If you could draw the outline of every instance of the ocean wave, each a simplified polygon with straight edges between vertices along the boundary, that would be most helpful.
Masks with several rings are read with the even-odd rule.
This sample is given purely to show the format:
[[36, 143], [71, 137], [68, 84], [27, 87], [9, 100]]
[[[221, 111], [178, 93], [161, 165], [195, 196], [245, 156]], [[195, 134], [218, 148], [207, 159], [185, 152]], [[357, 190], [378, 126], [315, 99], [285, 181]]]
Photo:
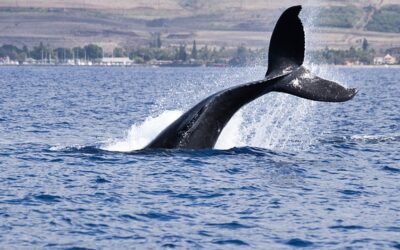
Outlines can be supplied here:
[[355, 135], [347, 136], [329, 137], [331, 138], [320, 139], [319, 141], [323, 143], [330, 143], [334, 144], [339, 143], [351, 143], [349, 142], [358, 143], [375, 143], [396, 142], [400, 141], [400, 135], [398, 134], [377, 135], [371, 135], [357, 134]]

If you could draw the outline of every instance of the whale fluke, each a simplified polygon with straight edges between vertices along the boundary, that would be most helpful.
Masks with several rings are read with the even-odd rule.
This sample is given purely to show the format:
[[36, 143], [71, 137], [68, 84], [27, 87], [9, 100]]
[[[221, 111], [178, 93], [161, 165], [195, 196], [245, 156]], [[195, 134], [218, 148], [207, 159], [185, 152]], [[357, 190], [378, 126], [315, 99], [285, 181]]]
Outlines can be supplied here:
[[319, 77], [314, 75], [302, 65], [304, 61], [305, 51], [305, 35], [302, 23], [298, 15], [303, 7], [300, 6], [293, 6], [285, 11], [278, 20], [272, 35], [269, 49], [268, 68], [266, 75], [266, 79], [271, 79], [283, 76], [280, 82], [274, 86], [273, 91], [282, 92], [315, 101], [332, 102], [343, 102], [349, 100], [354, 97], [357, 92], [355, 89], [348, 89], [336, 83]]
[[307, 99], [315, 101], [328, 102], [343, 102], [347, 101], [351, 99], [357, 94], [357, 90], [353, 88], [346, 88], [335, 82], [324, 79], [314, 75], [308, 70], [305, 67], [301, 66], [291, 73], [282, 78], [280, 82], [274, 86], [274, 91], [286, 93]]
[[358, 91], [354, 89], [348, 89], [335, 82], [323, 79], [314, 75], [302, 66], [305, 52], [305, 39], [303, 26], [298, 16], [301, 10], [301, 6], [295, 6], [286, 10], [280, 17], [272, 34], [269, 51], [268, 68], [265, 78], [261, 80], [240, 85], [218, 92], [208, 97], [193, 107], [165, 129], [149, 144], [146, 148], [176, 148], [201, 149], [214, 147], [221, 132], [233, 115], [242, 107], [255, 99], [272, 91], [282, 92], [315, 101], [334, 102], [343, 102], [352, 99]]
[[281, 75], [289, 73], [303, 64], [305, 51], [305, 35], [302, 23], [298, 16], [302, 8], [301, 6], [294, 6], [289, 8], [281, 15], [276, 24], [271, 37], [268, 55], [268, 70], [266, 74], [266, 78], [272, 78]]

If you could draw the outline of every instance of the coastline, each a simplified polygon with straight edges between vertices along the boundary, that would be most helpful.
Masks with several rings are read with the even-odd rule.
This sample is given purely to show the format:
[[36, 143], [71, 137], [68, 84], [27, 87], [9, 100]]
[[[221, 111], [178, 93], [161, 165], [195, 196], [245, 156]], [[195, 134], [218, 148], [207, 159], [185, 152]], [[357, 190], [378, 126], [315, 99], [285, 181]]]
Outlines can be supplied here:
[[[177, 68], [200, 67], [223, 68], [239, 68], [244, 66], [215, 65], [192, 65], [188, 64], [166, 65], [155, 65], [143, 64], [121, 65], [76, 65], [54, 64], [0, 64], [0, 67], [137, 67], [160, 68]], [[367, 69], [372, 68], [378, 69], [379, 68], [391, 68], [395, 69], [400, 68], [400, 64], [392, 65], [332, 65], [322, 64], [318, 66], [326, 67], [329, 66], [329, 67], [344, 68], [363, 68]], [[247, 65], [243, 67], [248, 67]]]
[[400, 68], [400, 64], [395, 64], [397, 65], [331, 65], [338, 68], [367, 68], [365, 69], [372, 68]]

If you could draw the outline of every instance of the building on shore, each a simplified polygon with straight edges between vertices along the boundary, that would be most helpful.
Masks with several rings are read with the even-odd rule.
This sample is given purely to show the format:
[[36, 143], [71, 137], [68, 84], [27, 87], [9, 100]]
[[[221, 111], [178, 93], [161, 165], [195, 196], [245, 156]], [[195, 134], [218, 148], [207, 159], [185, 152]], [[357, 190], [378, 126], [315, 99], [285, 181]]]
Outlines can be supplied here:
[[375, 57], [374, 60], [374, 64], [377, 65], [393, 65], [397, 63], [397, 61], [396, 57], [393, 56], [389, 54], [386, 55], [382, 57]]
[[132, 65], [134, 62], [127, 57], [103, 57], [100, 62], [100, 65], [111, 66], [121, 66]]
[[37, 60], [36, 60], [32, 58], [26, 58], [24, 62], [23, 61], [23, 65], [36, 65], [37, 64]]

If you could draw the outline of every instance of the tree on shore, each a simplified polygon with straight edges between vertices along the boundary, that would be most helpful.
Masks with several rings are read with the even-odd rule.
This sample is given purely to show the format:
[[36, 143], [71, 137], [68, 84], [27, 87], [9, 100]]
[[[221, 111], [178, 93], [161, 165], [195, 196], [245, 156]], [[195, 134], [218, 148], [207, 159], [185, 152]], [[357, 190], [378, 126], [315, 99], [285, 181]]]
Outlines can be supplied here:
[[83, 48], [79, 47], [75, 47], [72, 49], [73, 55], [73, 57], [76, 61], [76, 59], [80, 59], [85, 57], [85, 50]]
[[177, 56], [177, 60], [186, 61], [188, 56], [187, 55], [186, 48], [186, 44], [181, 44], [179, 47]]
[[209, 59], [210, 52], [207, 45], [206, 45], [200, 49], [198, 55], [199, 53], [199, 58], [203, 60], [204, 61], [208, 61]]
[[246, 66], [248, 53], [247, 49], [243, 46], [245, 45], [240, 45], [237, 49], [235, 56], [229, 61], [229, 64], [233, 66]]
[[61, 48], [56, 48], [55, 51], [56, 58], [59, 60], [65, 61], [66, 60], [71, 59], [73, 58], [71, 49], [69, 48], [65, 48], [59, 47]]
[[347, 63], [351, 63], [372, 64], [375, 55], [375, 51], [373, 49], [369, 50], [364, 50], [364, 48], [354, 49], [356, 48], [352, 47], [347, 50], [329, 49], [327, 46], [324, 50], [321, 50], [312, 52], [312, 56], [313, 60], [319, 63], [325, 63], [330, 64], [343, 65]]
[[126, 57], [127, 55], [126, 51], [122, 48], [121, 47], [118, 47], [114, 48], [113, 52], [113, 56], [116, 57]]
[[367, 51], [369, 48], [369, 44], [366, 38], [364, 38], [362, 43], [362, 47], [363, 51]]
[[197, 59], [198, 55], [196, 44], [196, 43], [195, 39], [193, 42], [191, 54], [191, 58], [196, 59]]
[[43, 60], [47, 58], [50, 53], [50, 48], [49, 50], [48, 46], [44, 46], [43, 42], [39, 42], [41, 43], [37, 46], [33, 47], [33, 50], [29, 53], [32, 58], [36, 60]]
[[162, 47], [161, 34], [162, 33], [157, 32], [156, 33], [152, 33], [151, 36], [150, 47], [153, 48], [160, 48]]
[[26, 55], [24, 52], [24, 51], [13, 45], [2, 45], [4, 46], [0, 47], [0, 57], [8, 57], [12, 60], [19, 60], [17, 61], [23, 60], [21, 61], [25, 60]]
[[[189, 51], [184, 43], [177, 46], [170, 46], [162, 48], [157, 48], [148, 46], [126, 49], [118, 47], [114, 49], [114, 56], [119, 57], [126, 56], [138, 63], [147, 63], [155, 60], [162, 61], [171, 61], [178, 60], [186, 64], [190, 58], [200, 61], [197, 62], [206, 64], [213, 63], [219, 63], [226, 64], [228, 61], [230, 66], [246, 66], [260, 59], [260, 55], [267, 54], [264, 49], [253, 49], [247, 48], [243, 45], [236, 48], [214, 47], [210, 50], [207, 45], [199, 48], [197, 42], [193, 40], [193, 45]], [[29, 57], [42, 62], [56, 62], [74, 58], [79, 59], [95, 60], [103, 57], [103, 49], [99, 46], [94, 44], [90, 44], [83, 47], [65, 48], [60, 47], [53, 49], [48, 45], [41, 43], [31, 49], [24, 45], [21, 49], [13, 45], [2, 45], [0, 48], [0, 58], [8, 57], [12, 60], [22, 63]], [[320, 63], [337, 64], [341, 65], [351, 63], [372, 64], [375, 56], [375, 52], [365, 38], [359, 48], [352, 47], [346, 50], [340, 49], [331, 49], [327, 47], [325, 49], [316, 51], [310, 51], [311, 57], [315, 62]], [[386, 52], [396, 56], [400, 55], [400, 48], [396, 47], [391, 49]]]
[[99, 46], [94, 44], [85, 45], [83, 49], [86, 56], [86, 59], [92, 60], [102, 58], [103, 54], [103, 49]]

